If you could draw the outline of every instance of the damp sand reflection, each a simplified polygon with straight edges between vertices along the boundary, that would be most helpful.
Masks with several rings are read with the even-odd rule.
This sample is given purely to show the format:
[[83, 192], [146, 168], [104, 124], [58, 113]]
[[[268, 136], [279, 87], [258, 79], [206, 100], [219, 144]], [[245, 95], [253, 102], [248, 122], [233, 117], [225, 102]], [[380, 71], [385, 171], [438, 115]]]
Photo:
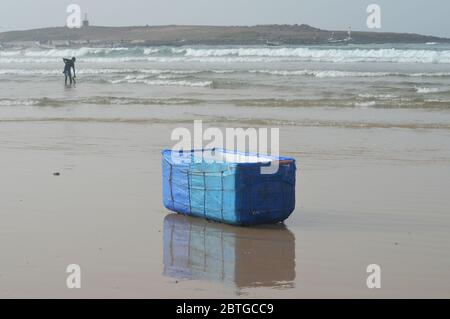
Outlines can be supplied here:
[[262, 226], [254, 228], [238, 227], [207, 221], [202, 219], [174, 214], [168, 214], [164, 220], [164, 276], [180, 279], [213, 281], [233, 286], [239, 289], [244, 288], [265, 287], [281, 289], [294, 288], [295, 275], [295, 235], [283, 225], [276, 225]]

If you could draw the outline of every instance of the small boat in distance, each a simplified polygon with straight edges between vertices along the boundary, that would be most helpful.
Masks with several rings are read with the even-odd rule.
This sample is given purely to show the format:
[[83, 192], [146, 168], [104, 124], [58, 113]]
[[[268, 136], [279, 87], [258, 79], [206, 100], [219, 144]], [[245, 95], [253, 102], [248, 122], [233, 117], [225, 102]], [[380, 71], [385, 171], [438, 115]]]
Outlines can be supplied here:
[[269, 46], [280, 46], [284, 43], [277, 41], [272, 41], [266, 40], [266, 45]]
[[332, 34], [330, 38], [328, 39], [328, 43], [333, 44], [347, 44], [351, 42], [353, 40], [351, 34], [351, 29], [349, 28], [348, 34], [346, 38], [342, 39], [336, 39], [335, 36], [335, 32], [332, 32]]

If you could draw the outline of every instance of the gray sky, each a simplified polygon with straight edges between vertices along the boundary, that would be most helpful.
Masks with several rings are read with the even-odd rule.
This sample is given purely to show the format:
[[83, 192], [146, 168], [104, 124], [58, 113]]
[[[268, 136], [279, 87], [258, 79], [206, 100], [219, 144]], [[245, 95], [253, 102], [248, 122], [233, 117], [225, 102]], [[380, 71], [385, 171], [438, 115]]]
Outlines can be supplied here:
[[450, 37], [450, 1], [445, 0], [289, 0], [68, 0], [0, 0], [0, 31], [64, 25], [67, 15], [66, 10], [67, 4], [78, 3], [84, 12], [88, 13], [91, 24], [116, 26], [133, 25], [195, 24], [200, 25], [244, 25], [267, 24], [298, 24], [305, 23], [325, 29], [347, 29], [350, 25], [353, 30], [368, 30], [366, 24], [366, 8], [368, 4], [375, 3], [380, 4], [382, 11], [382, 28], [377, 31], [408, 32]]

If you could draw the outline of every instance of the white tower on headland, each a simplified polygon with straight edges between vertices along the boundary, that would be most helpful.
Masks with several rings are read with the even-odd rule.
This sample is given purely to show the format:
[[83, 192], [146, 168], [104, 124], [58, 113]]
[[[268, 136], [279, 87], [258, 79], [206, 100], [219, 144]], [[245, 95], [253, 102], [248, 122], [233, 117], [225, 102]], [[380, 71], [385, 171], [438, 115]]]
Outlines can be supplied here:
[[88, 27], [89, 25], [89, 21], [87, 15], [87, 13], [85, 13], [85, 16], [83, 21], [82, 22], [82, 26], [84, 27]]

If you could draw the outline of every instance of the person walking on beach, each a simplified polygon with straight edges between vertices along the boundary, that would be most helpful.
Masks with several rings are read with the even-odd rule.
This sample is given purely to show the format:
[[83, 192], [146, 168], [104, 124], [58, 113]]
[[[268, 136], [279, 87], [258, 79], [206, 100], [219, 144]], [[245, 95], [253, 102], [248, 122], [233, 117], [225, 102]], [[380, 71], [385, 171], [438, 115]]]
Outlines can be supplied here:
[[[71, 58], [73, 59], [69, 59], [63, 58], [63, 60], [65, 64], [63, 74], [64, 72], [65, 78], [65, 85], [67, 85], [67, 81], [69, 77], [70, 83], [71, 86], [73, 81], [75, 83], [76, 83], [75, 80], [76, 75], [75, 72], [75, 64], [76, 58], [74, 57]], [[72, 68], [73, 70], [73, 78], [72, 75]]]

